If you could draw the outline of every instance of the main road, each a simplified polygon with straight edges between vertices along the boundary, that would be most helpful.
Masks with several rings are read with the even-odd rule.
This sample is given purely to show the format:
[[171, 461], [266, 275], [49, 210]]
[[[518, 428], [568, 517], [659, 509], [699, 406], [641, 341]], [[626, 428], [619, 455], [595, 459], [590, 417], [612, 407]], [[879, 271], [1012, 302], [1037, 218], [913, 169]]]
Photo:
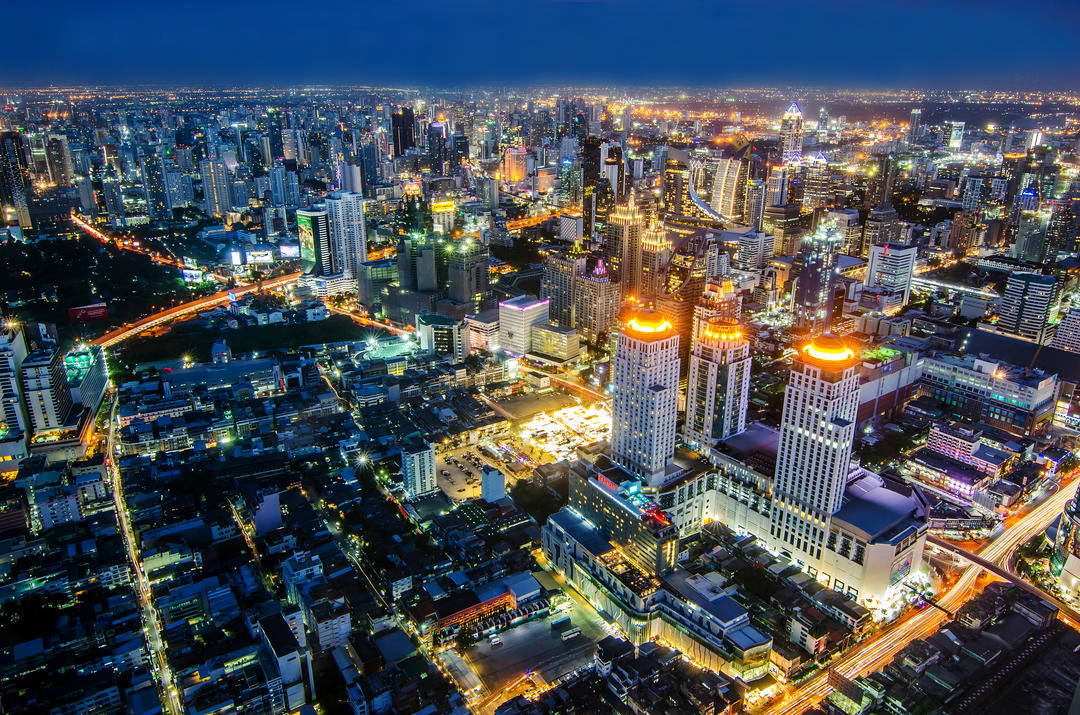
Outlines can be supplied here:
[[136, 594], [139, 604], [145, 637], [151, 660], [152, 669], [159, 686], [159, 693], [170, 715], [181, 715], [183, 710], [175, 683], [175, 678], [169, 666], [159, 618], [152, 601], [152, 594], [149, 582], [142, 568], [138, 550], [123, 492], [122, 476], [114, 461], [115, 414], [117, 403], [114, 393], [112, 400], [106, 444], [107, 455], [106, 460], [111, 480], [117, 523], [124, 541], [133, 574]]
[[[946, 619], [946, 615], [938, 609], [928, 608], [900, 620], [853, 648], [830, 664], [830, 668], [850, 679], [881, 669], [893, 659], [897, 653], [914, 640], [926, 637], [936, 631]], [[1080, 480], [1073, 480], [991, 540], [978, 552], [978, 556], [998, 566], [1007, 567], [1010, 556], [1017, 547], [1045, 529], [1062, 511], [1068, 501], [1074, 497]], [[799, 687], [792, 696], [771, 706], [766, 712], [782, 715], [793, 715], [813, 707], [832, 690], [827, 681], [827, 670], [822, 670]], [[939, 605], [954, 613], [972, 596], [981, 567], [971, 564], [962, 573], [957, 580], [938, 600]]]
[[107, 349], [144, 331], [180, 317], [229, 303], [236, 298], [252, 292], [278, 288], [295, 282], [300, 274], [295, 272], [289, 274], [267, 279], [259, 282], [221, 291], [212, 295], [166, 309], [111, 331], [94, 340], [93, 344]]

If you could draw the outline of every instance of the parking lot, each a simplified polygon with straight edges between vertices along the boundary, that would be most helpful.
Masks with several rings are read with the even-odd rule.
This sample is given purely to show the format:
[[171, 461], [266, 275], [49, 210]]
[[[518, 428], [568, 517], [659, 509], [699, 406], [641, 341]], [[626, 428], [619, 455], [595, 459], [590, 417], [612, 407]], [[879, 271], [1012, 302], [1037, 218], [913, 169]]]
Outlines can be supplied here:
[[458, 501], [480, 497], [480, 484], [482, 468], [485, 464], [501, 470], [506, 476], [506, 485], [508, 493], [518, 478], [531, 476], [531, 470], [526, 470], [516, 474], [504, 464], [487, 456], [479, 448], [479, 444], [450, 450], [436, 455], [436, 464], [438, 485], [448, 497]]
[[[572, 607], [557, 614], [525, 623], [499, 633], [501, 644], [493, 647], [487, 637], [465, 651], [465, 658], [472, 666], [488, 693], [496, 693], [519, 680], [527, 673], [538, 674], [545, 682], [550, 683], [591, 661], [597, 642], [611, 633], [607, 624], [588, 603], [577, 594], [570, 592]], [[582, 634], [566, 641], [561, 640], [560, 633], [578, 627]], [[551, 621], [570, 616], [570, 623], [556, 631], [551, 628]]]

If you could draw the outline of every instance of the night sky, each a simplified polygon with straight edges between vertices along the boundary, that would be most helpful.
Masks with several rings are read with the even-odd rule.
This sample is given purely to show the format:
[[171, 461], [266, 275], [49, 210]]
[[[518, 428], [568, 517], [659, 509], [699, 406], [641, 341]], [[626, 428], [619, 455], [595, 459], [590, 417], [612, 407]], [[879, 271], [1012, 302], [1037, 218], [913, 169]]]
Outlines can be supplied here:
[[218, 2], [11, 0], [5, 4], [4, 62], [0, 62], [0, 86], [30, 86], [79, 83], [184, 85], [393, 84], [457, 87], [485, 84], [664, 85], [732, 87], [808, 85], [871, 88], [899, 87], [1077, 88], [1080, 59], [1080, 0], [903, 0], [743, 0], [404, 0], [337, 2]]

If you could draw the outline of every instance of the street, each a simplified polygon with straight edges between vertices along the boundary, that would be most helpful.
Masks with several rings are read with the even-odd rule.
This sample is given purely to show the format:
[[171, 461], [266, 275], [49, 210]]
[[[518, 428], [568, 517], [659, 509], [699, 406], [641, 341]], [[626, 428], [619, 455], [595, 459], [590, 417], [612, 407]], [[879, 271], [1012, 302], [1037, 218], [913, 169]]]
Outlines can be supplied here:
[[[946, 615], [938, 609], [927, 608], [897, 622], [855, 647], [833, 662], [830, 667], [849, 679], [883, 668], [901, 650], [914, 640], [928, 636], [937, 630], [946, 620]], [[986, 559], [1001, 566], [1006, 565], [1012, 553], [1018, 546], [1045, 529], [1061, 512], [1066, 504], [1075, 494], [1080, 480], [1075, 480], [1029, 511], [1009, 528], [988, 542], [978, 554]], [[813, 706], [828, 694], [831, 689], [827, 682], [827, 669], [823, 669], [808, 680], [797, 690], [794, 696], [772, 705], [766, 712], [782, 715], [799, 713]], [[954, 613], [971, 597], [981, 568], [972, 564], [967, 567], [949, 590], [938, 597], [938, 604]]]
[[114, 461], [115, 412], [117, 404], [114, 393], [110, 412], [106, 454], [113, 488], [113, 496], [118, 526], [122, 534], [134, 577], [136, 594], [139, 602], [144, 632], [149, 650], [153, 672], [158, 682], [159, 696], [164, 695], [162, 702], [171, 715], [180, 715], [183, 711], [173, 675], [169, 666], [165, 646], [162, 640], [160, 624], [157, 613], [153, 605], [150, 587], [145, 575], [141, 569], [139, 554], [123, 494], [121, 474]]

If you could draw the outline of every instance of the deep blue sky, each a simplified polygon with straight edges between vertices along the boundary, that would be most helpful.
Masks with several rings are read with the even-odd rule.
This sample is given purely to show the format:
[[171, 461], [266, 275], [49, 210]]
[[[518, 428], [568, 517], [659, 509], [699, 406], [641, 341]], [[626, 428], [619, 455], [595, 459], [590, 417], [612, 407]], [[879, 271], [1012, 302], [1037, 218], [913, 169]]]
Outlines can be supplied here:
[[10, 0], [5, 5], [4, 61], [0, 63], [0, 86], [84, 83], [138, 83], [203, 85], [319, 83], [460, 85], [514, 83], [748, 86], [756, 84], [879, 87], [908, 86], [1006, 88], [1078, 88], [1080, 0], [697, 0], [355, 0], [351, 2], [242, 1]]

